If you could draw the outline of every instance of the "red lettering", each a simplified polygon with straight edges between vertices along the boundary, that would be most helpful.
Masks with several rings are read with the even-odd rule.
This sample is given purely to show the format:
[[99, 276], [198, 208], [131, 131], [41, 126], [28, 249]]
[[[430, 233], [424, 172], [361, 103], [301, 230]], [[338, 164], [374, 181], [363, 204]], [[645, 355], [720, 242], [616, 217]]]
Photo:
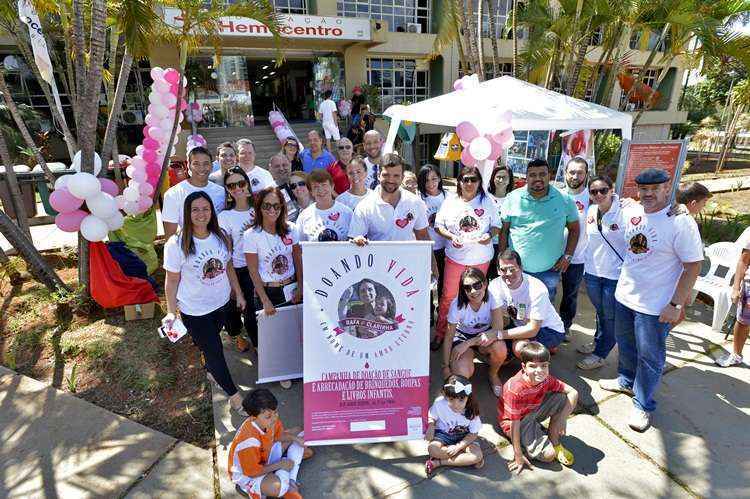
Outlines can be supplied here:
[[387, 272], [388, 271], [389, 273], [391, 269], [395, 266], [396, 262], [395, 260], [391, 260], [388, 266]]
[[220, 31], [225, 31], [234, 32], [234, 25], [233, 21], [223, 22], [225, 21], [220, 21], [219, 23], [219, 27]]
[[318, 34], [315, 27], [308, 27], [306, 28], [305, 29], [305, 34], [310, 35], [314, 35]]
[[293, 31], [295, 35], [301, 35], [305, 34], [305, 28], [304, 28], [300, 26], [296, 26], [298, 27], [294, 27]]
[[255, 32], [256, 33], [269, 33], [268, 29], [265, 25], [259, 24], [256, 24], [252, 25], [248, 25], [248, 32], [251, 33]]
[[248, 30], [248, 25], [244, 24], [237, 24], [236, 29], [237, 32], [240, 33], [246, 33]]
[[338, 37], [343, 35], [343, 30], [339, 28], [333, 28], [331, 31], [333, 35]]
[[283, 26], [285, 27], [281, 28], [281, 32], [285, 34], [292, 34], [292, 27], [288, 26]]

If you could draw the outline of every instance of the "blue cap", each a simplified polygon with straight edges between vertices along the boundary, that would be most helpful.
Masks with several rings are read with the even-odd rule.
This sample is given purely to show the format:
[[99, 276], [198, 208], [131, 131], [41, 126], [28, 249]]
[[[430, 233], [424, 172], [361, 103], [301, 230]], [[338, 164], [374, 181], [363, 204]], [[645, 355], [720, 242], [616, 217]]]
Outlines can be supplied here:
[[635, 180], [636, 184], [643, 185], [648, 185], [659, 184], [667, 182], [670, 180], [670, 176], [665, 170], [654, 168], [647, 168], [642, 171], [636, 176]]

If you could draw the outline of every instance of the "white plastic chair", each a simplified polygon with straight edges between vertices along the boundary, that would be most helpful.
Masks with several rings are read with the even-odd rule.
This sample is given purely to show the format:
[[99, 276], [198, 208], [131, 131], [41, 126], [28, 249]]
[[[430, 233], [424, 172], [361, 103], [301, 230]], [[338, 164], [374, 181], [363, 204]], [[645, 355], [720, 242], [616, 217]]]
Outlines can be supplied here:
[[[731, 307], [732, 279], [735, 273], [737, 261], [740, 251], [734, 242], [717, 242], [706, 248], [705, 253], [710, 261], [710, 267], [706, 275], [698, 277], [693, 288], [690, 302], [693, 303], [699, 291], [712, 297], [714, 302], [713, 309], [712, 330], [720, 332]], [[726, 269], [726, 273], [722, 274], [721, 269]]]

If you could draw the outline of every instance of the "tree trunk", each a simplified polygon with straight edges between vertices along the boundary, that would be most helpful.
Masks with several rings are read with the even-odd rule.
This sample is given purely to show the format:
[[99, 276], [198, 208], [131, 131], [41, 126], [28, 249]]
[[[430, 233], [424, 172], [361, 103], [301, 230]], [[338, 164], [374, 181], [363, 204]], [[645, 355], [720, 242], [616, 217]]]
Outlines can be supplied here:
[[462, 12], [463, 6], [458, 0], [448, 0], [453, 2], [453, 8], [455, 11], [459, 20], [459, 24], [457, 27], [456, 25], [457, 35], [456, 39], [458, 48], [460, 69], [464, 75], [469, 74], [471, 70], [471, 63], [469, 59], [470, 55], [470, 48], [465, 45], [466, 41], [464, 38], [466, 28]]
[[550, 59], [548, 70], [545, 80], [544, 88], [549, 89], [553, 81], [557, 63], [558, 54], [560, 47], [559, 48], [560, 43], [558, 38], [555, 42], [552, 55]]
[[477, 0], [477, 10], [475, 20], [475, 35], [477, 47], [478, 71], [479, 80], [484, 82], [485, 78], [484, 75], [483, 52], [482, 22], [482, 8], [483, 0]]
[[[461, 31], [464, 41], [464, 45], [466, 50], [467, 60], [469, 67], [469, 72], [476, 73], [476, 53], [474, 45], [476, 40], [472, 33], [471, 25], [473, 17], [474, 16], [468, 15], [468, 17], [464, 11], [459, 11], [461, 18]], [[467, 0], [467, 11], [470, 12], [473, 7], [473, 3], [472, 0]]]
[[26, 263], [29, 271], [35, 279], [43, 284], [51, 291], [56, 291], [60, 289], [68, 290], [68, 288], [62, 281], [53, 269], [34, 246], [33, 242], [12, 221], [5, 213], [4, 211], [0, 210], [0, 232], [17, 251]]
[[489, 19], [489, 34], [492, 50], [492, 57], [493, 77], [495, 78], [499, 77], [498, 65], [499, 53], [497, 39], [498, 35], [497, 30], [497, 23], [496, 19], [497, 13], [496, 4], [497, 0], [485, 0]]
[[9, 111], [15, 122], [26, 144], [33, 152], [38, 163], [41, 167], [48, 181], [54, 184], [55, 180], [55, 176], [49, 168], [39, 149], [36, 145], [26, 125], [21, 116], [17, 107], [11, 97], [11, 94], [5, 81], [3, 72], [0, 70], [0, 92], [3, 94], [3, 98]]
[[30, 235], [30, 230], [28, 222], [27, 215], [20, 188], [17, 179], [13, 163], [10, 156], [5, 138], [2, 132], [0, 132], [0, 158], [6, 166], [5, 171], [6, 182], [11, 199], [11, 203], [14, 209], [17, 223], [24, 233]]
[[[132, 67], [133, 59], [132, 55], [126, 47], [121, 66], [114, 95], [111, 101], [111, 106], [101, 152], [102, 164], [107, 165], [112, 153], [114, 144], [116, 140], [117, 124], [122, 111], [122, 106], [129, 76]], [[116, 164], [120, 158], [114, 158]]]
[[517, 0], [513, 0], [512, 27], [512, 72], [514, 78], [518, 78], [517, 61], [518, 63], [518, 47], [517, 24], [516, 22], [518, 2]]
[[742, 114], [745, 112], [746, 106], [742, 105], [738, 105], [732, 118], [725, 132], [724, 142], [718, 159], [715, 172], [720, 173], [727, 161], [730, 153], [732, 144], [736, 138], [737, 132], [737, 124]]
[[566, 95], [573, 96], [577, 85], [581, 70], [585, 60], [585, 56], [588, 49], [588, 43], [589, 39], [587, 35], [590, 29], [590, 21], [587, 25], [586, 31], [579, 44], [579, 49], [576, 55], [576, 59], [572, 69], [572, 73], [567, 83]]

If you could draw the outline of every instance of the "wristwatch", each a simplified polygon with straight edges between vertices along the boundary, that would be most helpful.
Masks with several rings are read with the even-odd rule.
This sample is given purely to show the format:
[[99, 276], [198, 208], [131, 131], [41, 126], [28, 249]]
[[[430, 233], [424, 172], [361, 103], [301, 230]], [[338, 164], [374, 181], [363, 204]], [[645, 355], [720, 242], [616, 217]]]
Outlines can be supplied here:
[[683, 305], [675, 303], [672, 301], [670, 301], [669, 304], [674, 307], [674, 308], [678, 310], [682, 310], [683, 309]]
[[566, 261], [570, 262], [572, 259], [573, 255], [567, 254], [563, 255], [563, 257]]

